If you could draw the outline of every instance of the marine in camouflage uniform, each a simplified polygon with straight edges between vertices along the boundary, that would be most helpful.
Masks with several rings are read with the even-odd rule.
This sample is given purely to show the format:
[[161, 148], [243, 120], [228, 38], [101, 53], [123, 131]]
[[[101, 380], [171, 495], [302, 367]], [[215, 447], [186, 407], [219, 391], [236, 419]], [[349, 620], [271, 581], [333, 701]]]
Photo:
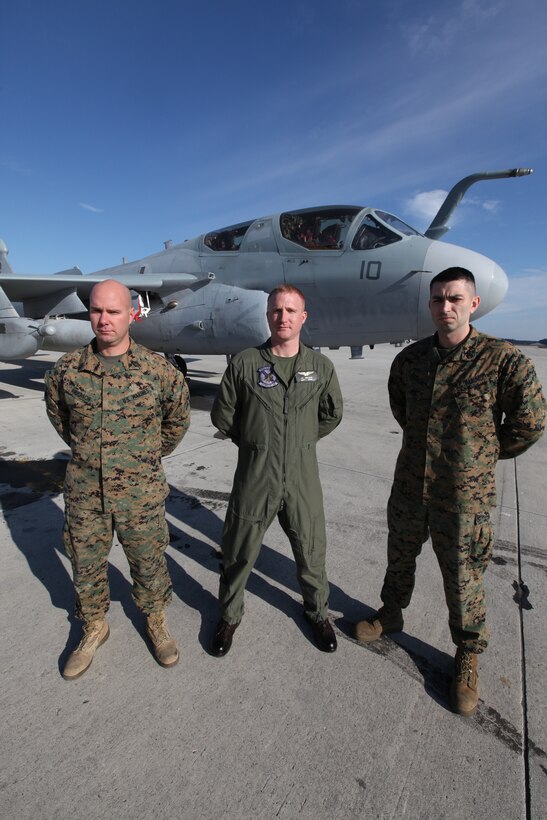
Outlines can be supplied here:
[[[393, 486], [388, 505], [388, 564], [381, 595], [383, 606], [378, 615], [356, 626], [356, 637], [366, 642], [403, 627], [402, 610], [409, 605], [414, 586], [416, 559], [429, 535], [442, 573], [452, 639], [460, 651], [458, 657], [481, 654], [488, 642], [483, 577], [492, 554], [494, 540], [490, 512], [496, 504], [495, 471], [497, 460], [517, 457], [541, 437], [545, 422], [545, 402], [532, 363], [513, 344], [481, 333], [463, 321], [453, 320], [450, 307], [435, 307], [445, 299], [467, 298], [466, 277], [459, 278], [457, 268], [432, 280], [432, 314], [440, 332], [405, 348], [393, 361], [388, 384], [391, 409], [404, 434], [396, 466]], [[453, 346], [441, 346], [439, 339], [449, 339], [452, 326], [457, 326], [453, 335], [465, 338]]]
[[[102, 621], [109, 607], [108, 558], [115, 530], [129, 562], [135, 603], [147, 615], [161, 615], [171, 598], [171, 583], [164, 554], [169, 540], [164, 508], [168, 487], [160, 459], [173, 451], [187, 430], [190, 417], [188, 389], [182, 374], [162, 357], [131, 341], [127, 337], [127, 348], [122, 355], [101, 355], [97, 338], [84, 348], [64, 355], [46, 375], [46, 406], [49, 419], [73, 453], [66, 470], [64, 491], [65, 505], [64, 545], [73, 567], [77, 616], [86, 623]], [[114, 296], [126, 296], [124, 287], [114, 282]]]

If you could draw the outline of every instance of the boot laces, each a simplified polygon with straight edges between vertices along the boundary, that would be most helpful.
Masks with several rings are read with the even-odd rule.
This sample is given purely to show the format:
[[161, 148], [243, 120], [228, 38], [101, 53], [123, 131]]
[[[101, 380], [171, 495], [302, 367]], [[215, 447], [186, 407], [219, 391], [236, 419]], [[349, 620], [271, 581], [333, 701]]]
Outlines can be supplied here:
[[83, 628], [83, 637], [77, 648], [78, 651], [86, 651], [95, 643], [103, 627], [103, 621], [98, 620], [86, 623]]
[[172, 639], [168, 629], [163, 616], [156, 616], [152, 615], [148, 617], [148, 627], [150, 632], [153, 637], [155, 644], [160, 645]]
[[456, 674], [457, 680], [460, 681], [464, 679], [469, 677], [472, 671], [472, 653], [463, 651], [459, 656], [458, 659]]

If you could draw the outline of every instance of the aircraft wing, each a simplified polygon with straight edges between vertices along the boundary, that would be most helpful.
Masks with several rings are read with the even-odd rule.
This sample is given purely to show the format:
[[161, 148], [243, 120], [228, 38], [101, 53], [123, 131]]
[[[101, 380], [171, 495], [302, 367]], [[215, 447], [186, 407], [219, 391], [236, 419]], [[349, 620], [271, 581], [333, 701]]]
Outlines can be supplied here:
[[108, 278], [112, 278], [124, 284], [131, 290], [141, 293], [146, 291], [163, 296], [191, 286], [199, 280], [194, 274], [178, 273], [166, 273], [140, 274], [136, 272], [128, 273], [110, 273], [82, 275], [78, 268], [71, 271], [47, 276], [29, 275], [0, 275], [0, 284], [11, 301], [24, 303], [26, 316], [43, 316], [51, 314], [81, 313], [86, 309], [80, 298], [87, 299], [94, 285]]

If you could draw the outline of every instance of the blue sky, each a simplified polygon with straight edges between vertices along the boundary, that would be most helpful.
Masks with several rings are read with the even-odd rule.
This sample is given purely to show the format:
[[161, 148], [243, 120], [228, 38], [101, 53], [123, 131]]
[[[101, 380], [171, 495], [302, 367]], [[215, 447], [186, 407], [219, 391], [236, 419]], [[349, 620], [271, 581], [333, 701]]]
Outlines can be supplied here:
[[0, 235], [10, 250], [10, 265], [20, 273], [48, 273], [78, 265], [85, 273], [160, 250], [164, 239], [179, 241], [216, 228], [286, 209], [323, 204], [369, 204], [395, 213], [422, 231], [429, 224], [441, 195], [463, 176], [478, 171], [533, 166], [532, 177], [479, 183], [471, 189], [456, 214], [447, 240], [495, 258], [509, 276], [511, 287], [504, 303], [478, 324], [481, 329], [504, 336], [533, 339], [547, 337], [547, 4], [542, 0], [463, 0], [411, 3], [407, 0], [256, 1], [95, 0], [86, 4], [56, 0], [7, 0], [1, 11], [0, 96], [3, 124], [0, 140]]

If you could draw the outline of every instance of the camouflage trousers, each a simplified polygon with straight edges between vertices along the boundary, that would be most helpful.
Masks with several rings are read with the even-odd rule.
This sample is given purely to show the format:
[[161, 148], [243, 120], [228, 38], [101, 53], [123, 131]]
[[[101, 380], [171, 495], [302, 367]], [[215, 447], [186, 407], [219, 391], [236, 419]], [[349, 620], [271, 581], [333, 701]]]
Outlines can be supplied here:
[[415, 582], [416, 560], [429, 535], [441, 570], [449, 616], [449, 626], [453, 642], [458, 646], [478, 654], [487, 647], [488, 639], [483, 581], [484, 573], [492, 556], [494, 537], [489, 512], [473, 513], [452, 512], [411, 505], [392, 492], [388, 505], [388, 564], [381, 595], [385, 609], [404, 609], [409, 605]]
[[164, 505], [145, 511], [103, 513], [82, 509], [67, 503], [65, 508], [64, 547], [72, 563], [74, 584], [76, 595], [76, 616], [82, 620], [87, 621], [102, 617], [108, 611], [110, 600], [108, 578], [108, 558], [115, 530], [127, 558], [133, 583], [132, 596], [139, 609], [148, 614], [162, 610], [171, 600], [172, 587], [164, 553], [169, 541]]

